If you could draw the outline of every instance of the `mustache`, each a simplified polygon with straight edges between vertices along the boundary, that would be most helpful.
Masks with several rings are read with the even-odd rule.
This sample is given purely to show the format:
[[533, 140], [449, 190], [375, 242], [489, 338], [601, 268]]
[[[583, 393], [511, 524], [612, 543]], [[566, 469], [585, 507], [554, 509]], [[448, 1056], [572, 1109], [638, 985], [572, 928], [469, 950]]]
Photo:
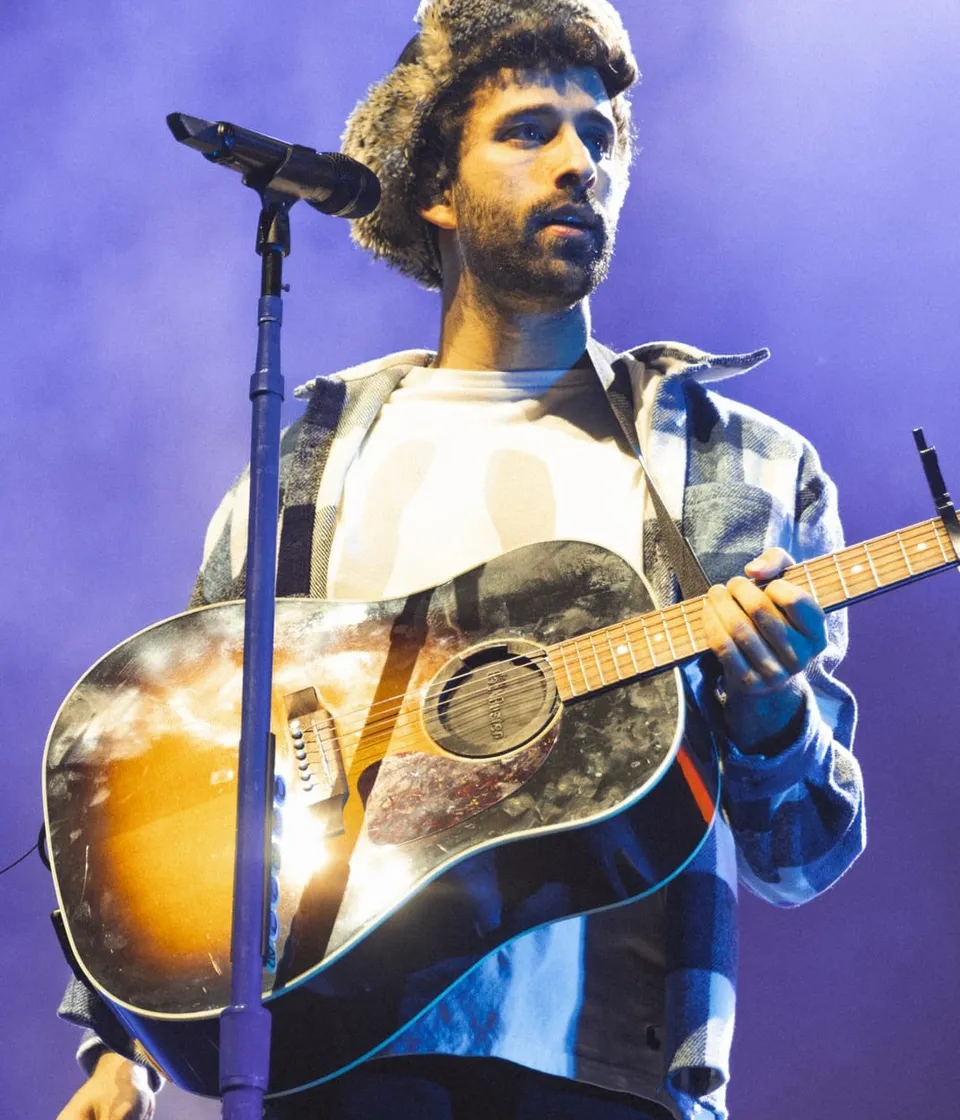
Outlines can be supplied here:
[[603, 210], [592, 200], [588, 198], [576, 200], [566, 197], [537, 204], [528, 214], [528, 224], [534, 231], [561, 219], [573, 219], [581, 223], [588, 229], [605, 235], [608, 228]]

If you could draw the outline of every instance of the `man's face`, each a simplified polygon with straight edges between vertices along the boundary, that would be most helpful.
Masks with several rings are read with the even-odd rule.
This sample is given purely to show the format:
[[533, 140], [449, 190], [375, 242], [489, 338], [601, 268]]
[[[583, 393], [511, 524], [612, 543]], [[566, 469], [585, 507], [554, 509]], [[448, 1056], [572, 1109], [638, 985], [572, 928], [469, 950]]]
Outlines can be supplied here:
[[479, 88], [464, 124], [459, 172], [451, 193], [449, 211], [463, 268], [497, 299], [523, 307], [551, 310], [572, 306], [591, 293], [605, 276], [612, 256], [617, 223], [629, 178], [623, 160], [615, 155], [616, 131], [611, 105], [598, 73], [593, 68], [579, 68], [553, 74], [536, 71], [504, 72]]

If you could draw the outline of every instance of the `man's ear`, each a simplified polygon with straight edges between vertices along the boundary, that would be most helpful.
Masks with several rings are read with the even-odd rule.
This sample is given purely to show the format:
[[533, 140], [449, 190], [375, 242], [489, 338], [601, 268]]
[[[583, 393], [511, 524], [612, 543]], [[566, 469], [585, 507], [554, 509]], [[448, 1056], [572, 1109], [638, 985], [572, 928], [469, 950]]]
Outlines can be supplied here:
[[457, 224], [455, 210], [451, 200], [451, 190], [445, 190], [443, 195], [429, 206], [420, 210], [420, 216], [426, 221], [442, 230], [451, 231], [457, 229]]

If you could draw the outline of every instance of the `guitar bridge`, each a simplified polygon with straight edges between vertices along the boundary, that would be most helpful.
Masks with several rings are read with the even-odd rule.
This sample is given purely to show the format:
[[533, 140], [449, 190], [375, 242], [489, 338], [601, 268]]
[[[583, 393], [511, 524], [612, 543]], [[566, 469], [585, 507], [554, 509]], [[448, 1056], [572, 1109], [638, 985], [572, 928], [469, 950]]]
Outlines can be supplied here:
[[297, 779], [302, 801], [315, 808], [324, 825], [324, 835], [330, 836], [344, 832], [343, 810], [349, 791], [343, 760], [333, 719], [321, 703], [315, 689], [311, 687], [284, 696], [284, 703], [287, 713], [289, 743], [295, 759]]

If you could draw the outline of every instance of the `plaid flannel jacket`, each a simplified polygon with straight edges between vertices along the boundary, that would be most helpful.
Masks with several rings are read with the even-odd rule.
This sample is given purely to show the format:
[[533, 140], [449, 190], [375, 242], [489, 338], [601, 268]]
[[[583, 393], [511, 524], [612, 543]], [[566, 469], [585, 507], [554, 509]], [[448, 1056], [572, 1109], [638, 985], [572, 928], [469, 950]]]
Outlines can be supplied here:
[[[856, 713], [853, 697], [832, 674], [846, 649], [846, 616], [842, 610], [828, 615], [828, 648], [809, 666], [802, 683], [806, 698], [804, 723], [796, 738], [771, 757], [742, 755], [731, 742], [723, 749], [723, 813], [695, 859], [668, 887], [665, 1065], [672, 1106], [688, 1120], [726, 1117], [725, 1096], [734, 1018], [737, 947], [736, 898], [738, 881], [759, 896], [784, 907], [803, 903], [834, 883], [861, 853], [865, 840], [861, 775], [851, 750]], [[658, 379], [645, 457], [672, 519], [683, 528], [711, 581], [724, 583], [769, 546], [782, 546], [800, 561], [843, 547], [834, 488], [812, 447], [791, 429], [706, 387], [708, 383], [754, 368], [770, 355], [764, 350], [737, 356], [716, 356], [676, 343], [652, 343], [618, 355], [592, 342], [588, 352], [622, 424], [635, 422], [635, 414], [624, 415], [623, 399], [639, 400], [640, 376], [653, 373]], [[341, 492], [347, 471], [382, 406], [412, 364], [425, 364], [431, 354], [411, 350], [315, 380], [296, 391], [307, 402], [304, 415], [284, 432], [281, 449], [281, 520], [277, 594], [323, 596]], [[191, 607], [243, 597], [249, 477], [245, 471], [221, 503], [208, 528], [202, 566], [191, 599]], [[128, 1049], [94, 994], [74, 980], [59, 1011], [95, 1032], [116, 1050]], [[644, 570], [662, 606], [680, 598], [656, 519], [644, 524]], [[722, 727], [722, 712], [712, 685], [694, 667], [687, 676], [708, 719]], [[100, 1042], [90, 1032], [85, 1041], [87, 1062]]]

